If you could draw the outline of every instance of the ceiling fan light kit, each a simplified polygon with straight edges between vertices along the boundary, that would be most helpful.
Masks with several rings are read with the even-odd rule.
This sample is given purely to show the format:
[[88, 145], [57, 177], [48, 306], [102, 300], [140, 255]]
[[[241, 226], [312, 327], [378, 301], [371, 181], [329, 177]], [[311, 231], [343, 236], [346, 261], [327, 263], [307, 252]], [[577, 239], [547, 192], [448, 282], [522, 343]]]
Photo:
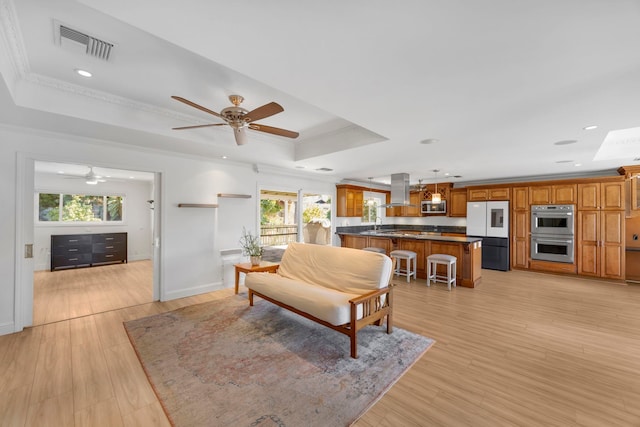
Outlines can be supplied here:
[[86, 184], [91, 185], [96, 185], [101, 182], [107, 182], [102, 176], [95, 173], [92, 166], [86, 166], [89, 168], [89, 172], [83, 175], [73, 175], [65, 176], [66, 179], [84, 179]]
[[247, 143], [246, 128], [261, 132], [291, 138], [297, 138], [300, 133], [284, 129], [264, 125], [252, 122], [269, 117], [284, 111], [283, 107], [274, 102], [269, 103], [250, 111], [239, 106], [245, 99], [239, 95], [230, 95], [229, 100], [234, 105], [225, 108], [219, 113], [181, 97], [177, 96], [172, 96], [173, 99], [212, 115], [223, 120], [226, 123], [220, 123], [200, 125], [176, 127], [172, 130], [181, 130], [215, 126], [221, 126], [228, 125], [233, 128], [235, 138], [237, 145], [243, 145]]

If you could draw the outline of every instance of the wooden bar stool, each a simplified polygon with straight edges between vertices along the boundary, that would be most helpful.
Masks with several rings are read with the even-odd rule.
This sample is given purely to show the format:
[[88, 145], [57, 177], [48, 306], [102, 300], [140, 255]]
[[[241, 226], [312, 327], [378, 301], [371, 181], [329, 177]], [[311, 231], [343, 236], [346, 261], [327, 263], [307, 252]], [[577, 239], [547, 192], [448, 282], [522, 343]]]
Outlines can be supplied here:
[[[407, 276], [407, 282], [410, 282], [411, 276], [416, 280], [417, 264], [417, 256], [416, 252], [411, 251], [407, 250], [395, 250], [390, 253], [390, 257], [393, 259], [396, 266], [395, 271], [395, 275], [403, 276]], [[406, 269], [401, 269], [402, 260], [406, 260]]]
[[[452, 283], [455, 288], [456, 286], [456, 267], [457, 259], [455, 256], [444, 254], [432, 254], [427, 257], [427, 286], [430, 286], [431, 281], [438, 282], [447, 283], [448, 289], [450, 292]], [[437, 265], [447, 265], [447, 275], [445, 276], [437, 274]]]

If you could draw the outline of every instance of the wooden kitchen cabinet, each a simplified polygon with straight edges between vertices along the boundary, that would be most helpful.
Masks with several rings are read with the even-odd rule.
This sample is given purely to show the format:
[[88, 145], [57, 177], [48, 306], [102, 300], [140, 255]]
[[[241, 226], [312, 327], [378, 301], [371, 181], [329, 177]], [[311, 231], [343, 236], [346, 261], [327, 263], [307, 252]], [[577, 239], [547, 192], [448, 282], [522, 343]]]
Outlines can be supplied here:
[[590, 183], [578, 184], [578, 201], [577, 206], [578, 210], [596, 210], [600, 208], [600, 202], [601, 204], [600, 196], [601, 184], [596, 182]]
[[489, 189], [488, 200], [491, 201], [500, 201], [509, 200], [510, 198], [510, 190], [507, 186], [502, 188], [491, 188]]
[[514, 187], [512, 190], [513, 199], [512, 197], [512, 208], [515, 210], [529, 210], [529, 187]]
[[423, 192], [410, 192], [410, 206], [402, 207], [402, 216], [417, 217], [422, 216], [421, 211], [421, 202], [423, 198]]
[[565, 184], [563, 185], [552, 185], [552, 191], [553, 199], [552, 203], [557, 204], [575, 204], [577, 199], [577, 184]]
[[577, 270], [578, 274], [614, 279], [623, 279], [625, 274], [624, 231], [625, 218], [624, 211], [604, 210], [580, 210], [578, 214], [576, 247], [577, 255]]
[[625, 184], [623, 180], [616, 182], [600, 182], [578, 184], [578, 210], [592, 209], [615, 210], [625, 210], [624, 196], [625, 190]]
[[[386, 209], [386, 213], [385, 213], [387, 217], [398, 217], [402, 216], [402, 207], [396, 207], [387, 207]], [[390, 204], [391, 202], [391, 197], [390, 193], [387, 193], [386, 198], [386, 204]]]
[[367, 247], [372, 247], [381, 248], [385, 250], [386, 255], [389, 255], [393, 248], [392, 244], [392, 240], [386, 237], [379, 237], [369, 236], [368, 241]]
[[488, 198], [488, 192], [489, 192], [488, 188], [481, 188], [477, 189], [468, 189], [468, 193], [467, 195], [468, 201], [486, 201]]
[[397, 243], [398, 245], [398, 249], [411, 251], [415, 252], [417, 256], [416, 263], [416, 269], [417, 273], [416, 277], [426, 277], [426, 264], [425, 245], [429, 245], [429, 242], [422, 241], [418, 240], [399, 239]]
[[628, 216], [636, 216], [638, 211], [640, 211], [640, 165], [633, 165], [629, 166], [624, 166], [618, 169], [618, 174], [625, 176], [625, 195], [626, 193], [625, 202], [625, 209]]
[[467, 217], [467, 190], [463, 188], [453, 189], [450, 192], [448, 204], [448, 216], [453, 217]]
[[502, 201], [510, 199], [510, 188], [506, 187], [498, 187], [494, 188], [489, 187], [485, 188], [469, 188], [467, 194], [468, 201]]
[[530, 247], [530, 226], [529, 187], [514, 187], [511, 192], [512, 194], [511, 204], [512, 208], [511, 231], [511, 268], [529, 269]]
[[362, 217], [363, 211], [363, 192], [362, 188], [346, 185], [337, 185], [337, 199], [336, 216], [341, 217]]
[[368, 246], [368, 238], [369, 237], [365, 236], [345, 235], [341, 235], [341, 246], [351, 248], [358, 249], [362, 249]]
[[577, 184], [559, 184], [557, 185], [549, 185], [531, 186], [529, 189], [529, 197], [531, 205], [560, 204], [575, 204], [577, 197]]
[[552, 190], [550, 185], [545, 186], [534, 186], [529, 188], [529, 199], [531, 205], [537, 205], [552, 204]]
[[521, 268], [526, 269], [529, 267], [530, 235], [530, 211], [526, 210], [512, 210], [512, 236], [511, 259], [511, 264], [512, 268]]

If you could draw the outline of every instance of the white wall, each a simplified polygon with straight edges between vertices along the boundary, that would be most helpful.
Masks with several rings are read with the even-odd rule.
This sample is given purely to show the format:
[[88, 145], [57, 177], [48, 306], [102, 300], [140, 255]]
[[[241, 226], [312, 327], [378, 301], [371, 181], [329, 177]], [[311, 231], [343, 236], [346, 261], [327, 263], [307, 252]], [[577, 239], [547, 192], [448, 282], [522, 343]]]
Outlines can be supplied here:
[[[34, 252], [35, 270], [44, 270], [50, 268], [50, 236], [60, 234], [73, 234], [127, 232], [128, 246], [128, 260], [133, 261], [152, 258], [152, 237], [150, 207], [146, 201], [153, 198], [152, 182], [123, 180], [119, 181], [110, 180], [96, 185], [87, 185], [83, 179], [71, 179], [60, 175], [35, 173], [35, 192], [77, 194], [106, 195], [119, 195], [125, 197], [124, 208], [124, 221], [120, 224], [110, 224], [106, 223], [86, 225], [77, 225], [65, 223], [49, 223], [36, 221], [34, 229]], [[37, 218], [38, 194], [34, 194], [34, 204], [35, 208], [34, 218]]]
[[[307, 178], [294, 171], [289, 175], [279, 175], [274, 171], [254, 171], [251, 165], [243, 165], [181, 157], [174, 153], [168, 154], [133, 149], [105, 141], [93, 141], [66, 135], [53, 134], [32, 130], [0, 127], [0, 192], [4, 201], [0, 207], [0, 334], [12, 332], [17, 312], [14, 308], [16, 266], [16, 179], [18, 155], [37, 160], [85, 164], [102, 167], [161, 173], [161, 193], [155, 204], [161, 213], [160, 229], [162, 236], [160, 244], [160, 299], [167, 300], [222, 288], [223, 271], [220, 250], [237, 247], [242, 227], [255, 231], [258, 223], [258, 188], [284, 182], [288, 187], [335, 194], [335, 181], [312, 174]], [[179, 208], [177, 203], [217, 203], [221, 204], [218, 209], [194, 208]], [[217, 199], [217, 193], [238, 193], [253, 195], [251, 199]]]

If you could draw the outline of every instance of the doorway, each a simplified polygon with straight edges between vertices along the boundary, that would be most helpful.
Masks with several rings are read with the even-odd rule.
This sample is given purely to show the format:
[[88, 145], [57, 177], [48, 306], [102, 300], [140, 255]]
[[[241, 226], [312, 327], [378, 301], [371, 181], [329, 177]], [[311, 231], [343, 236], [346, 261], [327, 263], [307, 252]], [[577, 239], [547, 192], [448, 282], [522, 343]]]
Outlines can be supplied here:
[[[158, 299], [157, 257], [154, 242], [159, 233], [155, 226], [159, 214], [154, 202], [158, 193], [159, 174], [127, 170], [104, 168], [86, 165], [59, 163], [36, 160], [34, 164], [32, 219], [34, 250], [32, 292], [32, 325], [39, 325], [152, 302]], [[94, 266], [81, 265], [58, 268], [52, 271], [52, 235], [95, 235], [114, 233], [127, 233], [126, 251], [128, 260], [122, 263], [101, 263]], [[120, 200], [120, 210], [116, 209], [113, 202]]]
[[301, 242], [313, 244], [332, 245], [331, 223], [332, 213], [332, 202], [330, 194], [301, 190], [295, 192], [291, 191], [270, 189], [260, 189], [260, 230], [261, 244], [264, 248], [263, 259], [278, 262], [289, 242]]
[[306, 243], [322, 245], [332, 245], [331, 225], [332, 205], [331, 196], [327, 194], [309, 193], [303, 193], [301, 196], [302, 212], [302, 241]]

